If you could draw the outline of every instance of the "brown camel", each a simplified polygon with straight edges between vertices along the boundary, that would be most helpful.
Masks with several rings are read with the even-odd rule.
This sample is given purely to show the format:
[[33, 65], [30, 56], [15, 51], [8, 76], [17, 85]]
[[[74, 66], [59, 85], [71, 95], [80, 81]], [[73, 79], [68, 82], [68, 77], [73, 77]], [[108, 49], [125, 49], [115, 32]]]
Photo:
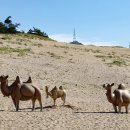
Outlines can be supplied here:
[[55, 103], [57, 98], [61, 98], [63, 101], [63, 106], [65, 104], [66, 96], [66, 92], [61, 85], [59, 88], [59, 90], [56, 86], [50, 91], [48, 91], [48, 87], [46, 85], [45, 88], [47, 96], [47, 99], [49, 95], [54, 101], [54, 105], [55, 107]]
[[1, 92], [2, 92], [4, 96], [11, 96], [12, 99], [15, 106], [17, 112], [19, 109], [19, 101], [22, 100], [20, 101], [32, 100], [32, 112], [35, 108], [35, 104], [36, 98], [39, 102], [40, 106], [40, 110], [42, 111], [42, 107], [41, 94], [40, 90], [36, 87], [31, 84], [33, 83], [21, 83], [20, 80], [19, 76], [17, 76], [15, 81], [9, 86], [8, 85], [8, 75], [6, 76], [2, 75], [1, 77], [0, 75], [1, 88]]
[[[128, 106], [130, 102], [130, 95], [129, 91], [125, 89], [124, 85], [120, 84], [118, 87], [118, 89], [115, 89], [113, 93], [111, 87], [114, 86], [114, 83], [110, 84], [105, 85], [104, 83], [103, 87], [107, 90], [106, 95], [109, 102], [113, 104], [114, 109], [117, 114], [117, 112], [121, 113], [121, 107], [124, 106], [125, 106], [126, 112], [127, 114], [128, 112]], [[117, 110], [117, 105], [119, 110], [118, 112]]]

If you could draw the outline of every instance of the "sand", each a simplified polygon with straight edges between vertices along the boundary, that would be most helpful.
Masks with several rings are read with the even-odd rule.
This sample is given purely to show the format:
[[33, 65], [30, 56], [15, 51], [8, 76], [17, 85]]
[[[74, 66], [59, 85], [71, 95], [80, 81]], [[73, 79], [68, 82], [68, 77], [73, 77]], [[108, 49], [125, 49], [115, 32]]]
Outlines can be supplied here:
[[[103, 130], [119, 130], [121, 129], [126, 130], [130, 129], [130, 113], [125, 114], [125, 110], [126, 109], [122, 108], [122, 114], [115, 114], [112, 105], [108, 102], [105, 93], [107, 92], [102, 88], [102, 84], [107, 83], [115, 83], [115, 87], [113, 89], [117, 88], [117, 84], [124, 83], [127, 89], [130, 89], [130, 50], [126, 48], [112, 47], [81, 46], [69, 45], [64, 43], [60, 43], [53, 41], [47, 41], [36, 39], [31, 39], [15, 36], [10, 36], [9, 34], [10, 39], [3, 39], [4, 35], [0, 35], [0, 47], [3, 48], [4, 47], [20, 49], [30, 48], [31, 51], [24, 54], [17, 52], [8, 52], [4, 51], [0, 55], [0, 75], [9, 75], [9, 84], [11, 84], [15, 79], [18, 74], [23, 82], [31, 75], [34, 85], [41, 89], [42, 95], [43, 110], [41, 113], [40, 111], [38, 102], [36, 102], [36, 109], [33, 113], [31, 110], [32, 105], [31, 101], [20, 101], [20, 108], [19, 112], [15, 112], [15, 109], [11, 97], [4, 97], [0, 91], [0, 130], [17, 130], [15, 129], [24, 130], [96, 130], [94, 129]], [[67, 92], [66, 106], [62, 106], [62, 99], [57, 99], [56, 103], [56, 107], [52, 107], [54, 101], [50, 98], [46, 99], [45, 88], [46, 85], [48, 85], [50, 90], [55, 86], [59, 87], [61, 84]], [[113, 62], [113, 60], [121, 61], [121, 63]]]

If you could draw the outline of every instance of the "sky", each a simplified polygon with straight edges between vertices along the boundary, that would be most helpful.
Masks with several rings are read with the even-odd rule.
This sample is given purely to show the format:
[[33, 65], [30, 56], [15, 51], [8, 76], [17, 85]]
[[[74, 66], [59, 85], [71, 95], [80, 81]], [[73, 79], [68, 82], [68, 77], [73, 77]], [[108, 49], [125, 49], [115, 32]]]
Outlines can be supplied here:
[[73, 41], [73, 31], [75, 27], [76, 33], [76, 40], [86, 45], [90, 44], [102, 46], [121, 46], [128, 47], [130, 43], [130, 0], [36, 0], [0, 0], [0, 21], [4, 21], [8, 16], [12, 16], [12, 22], [21, 24], [18, 30], [23, 30], [26, 32], [31, 28], [35, 27], [40, 29], [48, 34], [52, 38], [58, 41], [63, 42], [69, 42]]

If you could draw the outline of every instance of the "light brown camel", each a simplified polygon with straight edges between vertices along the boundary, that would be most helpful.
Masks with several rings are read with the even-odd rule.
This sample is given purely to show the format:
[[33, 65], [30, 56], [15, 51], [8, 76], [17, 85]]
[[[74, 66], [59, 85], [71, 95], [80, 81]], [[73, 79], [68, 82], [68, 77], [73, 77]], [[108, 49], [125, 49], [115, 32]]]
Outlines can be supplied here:
[[49, 95], [53, 100], [54, 101], [54, 105], [55, 107], [55, 103], [57, 98], [61, 98], [63, 101], [63, 105], [65, 105], [66, 96], [66, 92], [61, 85], [59, 88], [59, 90], [56, 86], [50, 91], [48, 91], [48, 87], [46, 86], [45, 85], [45, 90], [47, 95], [47, 99]]
[[[117, 114], [117, 112], [121, 113], [121, 107], [124, 106], [125, 106], [126, 112], [127, 114], [128, 112], [128, 106], [130, 102], [130, 95], [129, 91], [125, 89], [123, 85], [121, 83], [118, 87], [118, 89], [115, 89], [113, 93], [111, 87], [114, 86], [114, 83], [110, 84], [105, 85], [104, 83], [103, 87], [107, 90], [106, 95], [109, 102], [113, 104], [114, 109]], [[119, 110], [118, 112], [117, 110], [117, 105]]]
[[19, 76], [17, 76], [15, 81], [9, 86], [8, 85], [8, 75], [6, 76], [2, 75], [1, 77], [0, 75], [1, 88], [1, 92], [2, 92], [4, 96], [11, 96], [12, 99], [15, 106], [17, 112], [19, 109], [19, 101], [22, 100], [20, 101], [32, 100], [32, 112], [35, 108], [35, 104], [36, 98], [39, 102], [40, 106], [40, 110], [42, 111], [42, 107], [41, 94], [40, 90], [36, 87], [34, 86], [30, 83], [21, 83], [20, 80]]

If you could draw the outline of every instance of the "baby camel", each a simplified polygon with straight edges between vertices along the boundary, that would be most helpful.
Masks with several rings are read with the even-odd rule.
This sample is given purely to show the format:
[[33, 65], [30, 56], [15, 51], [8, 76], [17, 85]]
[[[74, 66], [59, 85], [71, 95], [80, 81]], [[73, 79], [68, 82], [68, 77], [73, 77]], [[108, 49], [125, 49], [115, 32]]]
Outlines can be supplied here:
[[48, 87], [46, 85], [45, 88], [47, 96], [47, 99], [49, 95], [54, 101], [54, 105], [55, 107], [55, 103], [57, 98], [61, 98], [63, 101], [63, 106], [65, 104], [66, 96], [66, 92], [61, 85], [59, 88], [59, 90], [56, 86], [50, 91], [48, 91]]
[[113, 104], [114, 109], [117, 114], [118, 110], [117, 112], [117, 107], [118, 105], [119, 113], [121, 113], [121, 107], [124, 106], [125, 106], [126, 112], [127, 114], [128, 112], [128, 106], [130, 103], [130, 94], [128, 90], [126, 90], [123, 84], [120, 84], [118, 87], [118, 89], [115, 89], [113, 93], [111, 87], [114, 86], [114, 83], [110, 84], [105, 85], [104, 83], [103, 87], [107, 90], [106, 95], [109, 102]]

